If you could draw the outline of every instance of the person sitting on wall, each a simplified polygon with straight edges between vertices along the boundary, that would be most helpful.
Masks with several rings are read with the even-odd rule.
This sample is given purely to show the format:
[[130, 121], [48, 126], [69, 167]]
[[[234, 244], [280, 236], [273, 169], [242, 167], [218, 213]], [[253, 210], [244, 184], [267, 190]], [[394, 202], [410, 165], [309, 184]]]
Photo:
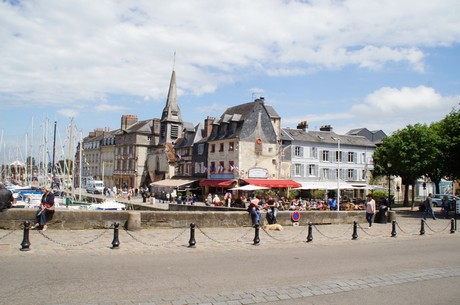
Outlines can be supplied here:
[[43, 188], [42, 186], [43, 195], [41, 199], [40, 207], [38, 208], [35, 219], [35, 224], [33, 228], [37, 229], [41, 226], [44, 232], [47, 228], [46, 222], [47, 218], [48, 217], [52, 216], [54, 213], [54, 199], [55, 199], [54, 195], [50, 190], [48, 187], [44, 186]]

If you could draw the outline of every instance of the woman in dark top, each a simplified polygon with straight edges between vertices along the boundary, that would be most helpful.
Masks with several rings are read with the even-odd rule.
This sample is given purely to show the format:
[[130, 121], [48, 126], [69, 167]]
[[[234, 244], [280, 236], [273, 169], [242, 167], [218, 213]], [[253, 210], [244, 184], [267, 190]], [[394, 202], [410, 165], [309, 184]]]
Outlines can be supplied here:
[[50, 190], [49, 188], [45, 187], [42, 188], [43, 192], [43, 195], [41, 201], [40, 207], [37, 211], [36, 215], [34, 228], [36, 229], [41, 226], [43, 231], [47, 230], [46, 219], [47, 215], [54, 213], [54, 195]]

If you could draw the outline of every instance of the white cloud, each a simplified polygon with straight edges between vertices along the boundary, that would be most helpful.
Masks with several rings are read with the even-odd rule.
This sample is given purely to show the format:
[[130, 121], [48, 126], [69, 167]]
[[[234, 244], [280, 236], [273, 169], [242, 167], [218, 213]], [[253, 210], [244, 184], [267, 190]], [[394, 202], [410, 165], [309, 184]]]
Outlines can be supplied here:
[[130, 2], [108, 1], [81, 1], [67, 2], [51, 1], [24, 1], [18, 6], [12, 6], [5, 2], [0, 3], [0, 18], [2, 47], [0, 51], [1, 76], [8, 81], [0, 83], [0, 91], [37, 103], [64, 103], [104, 98], [108, 92], [146, 96], [156, 99], [164, 97], [173, 60], [173, 52], [177, 51], [177, 67], [182, 70], [180, 86], [184, 93], [200, 94], [212, 92], [222, 83], [230, 82], [239, 77], [241, 69], [255, 68], [271, 75], [299, 75], [322, 69], [335, 69], [349, 64], [376, 70], [390, 62], [403, 62], [417, 71], [424, 71], [424, 55], [420, 48], [426, 46], [447, 45], [460, 41], [460, 22], [456, 13], [460, 8], [460, 2], [452, 0], [427, 2], [413, 1], [357, 1], [306, 2], [265, 0], [217, 2], [213, 1], [142, 1]]
[[341, 133], [345, 133], [352, 129], [365, 127], [371, 130], [383, 130], [389, 134], [410, 124], [423, 123], [430, 123], [442, 120], [453, 108], [457, 107], [460, 96], [444, 96], [437, 92], [433, 88], [424, 86], [410, 87], [396, 88], [384, 87], [377, 90], [365, 97], [363, 103], [356, 104], [352, 106], [348, 110], [318, 114], [310, 114], [306, 116], [283, 118], [283, 124], [292, 126], [305, 119], [310, 123], [310, 129], [316, 129], [322, 125], [331, 124], [336, 132]]

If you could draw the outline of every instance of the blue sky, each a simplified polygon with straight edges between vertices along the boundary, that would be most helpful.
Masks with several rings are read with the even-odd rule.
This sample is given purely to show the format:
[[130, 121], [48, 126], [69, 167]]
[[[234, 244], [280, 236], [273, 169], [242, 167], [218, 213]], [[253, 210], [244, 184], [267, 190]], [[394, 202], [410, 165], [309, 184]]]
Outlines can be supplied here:
[[0, 148], [0, 160], [24, 159], [25, 139], [39, 139], [42, 126], [57, 121], [61, 147], [66, 145], [67, 129], [72, 117], [79, 133], [85, 137], [94, 128], [119, 129], [121, 114], [136, 114], [140, 120], [159, 117], [164, 106], [173, 66], [176, 72], [180, 106], [184, 120], [196, 125], [208, 116], [219, 117], [227, 107], [251, 101], [255, 97], [264, 96], [267, 104], [272, 105], [282, 118], [282, 127], [296, 127], [298, 122], [308, 120], [310, 130], [318, 130], [321, 125], [332, 125], [335, 132], [344, 133], [355, 128], [382, 129], [388, 134], [409, 124], [438, 122], [454, 108], [458, 110], [460, 98], [460, 2], [456, 0], [423, 1], [413, 0], [369, 1], [365, 0], [293, 1], [284, 0], [180, 1], [141, 0], [137, 1], [92, 1], [0, 1], [0, 87], [2, 144]]

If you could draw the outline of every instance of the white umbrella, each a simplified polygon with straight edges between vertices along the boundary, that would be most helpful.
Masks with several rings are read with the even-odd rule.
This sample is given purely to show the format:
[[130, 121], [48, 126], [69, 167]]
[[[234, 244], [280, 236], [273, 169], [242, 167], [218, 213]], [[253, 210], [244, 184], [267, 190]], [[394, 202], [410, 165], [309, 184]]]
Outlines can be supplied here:
[[230, 188], [230, 190], [235, 190], [250, 191], [257, 190], [270, 189], [269, 187], [259, 186], [249, 184], [247, 185], [246, 185], [238, 187]]

